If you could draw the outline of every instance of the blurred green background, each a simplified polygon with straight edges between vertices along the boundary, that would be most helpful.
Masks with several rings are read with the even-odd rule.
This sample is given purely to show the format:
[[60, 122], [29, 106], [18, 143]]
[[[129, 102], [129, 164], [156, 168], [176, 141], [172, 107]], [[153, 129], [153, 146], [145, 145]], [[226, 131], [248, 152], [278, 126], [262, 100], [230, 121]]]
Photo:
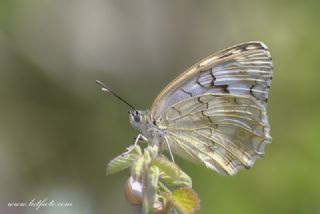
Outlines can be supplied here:
[[[68, 214], [105, 213], [131, 213], [123, 195], [123, 185], [128, 176], [128, 171], [106, 177], [105, 170], [108, 161], [125, 150], [137, 133], [129, 124], [127, 116], [128, 108], [113, 97], [104, 95], [95, 83], [95, 79], [101, 79], [140, 110], [148, 108], [158, 93], [168, 82], [197, 61], [223, 48], [250, 40], [262, 40], [269, 46], [274, 60], [274, 77], [270, 93], [268, 111], [272, 129], [273, 143], [268, 145], [265, 158], [256, 162], [255, 167], [231, 177], [225, 177], [178, 158], [178, 163], [193, 179], [195, 189], [200, 195], [202, 208], [198, 213], [206, 214], [213, 213], [219, 214], [320, 213], [320, 113], [320, 71], [320, 54], [319, 1], [263, 1], [246, 0], [242, 1], [142, 0], [131, 1], [101, 0], [0, 0], [0, 209], [0, 213], [64, 213]], [[34, 208], [8, 208], [8, 202], [29, 202], [34, 198], [38, 200], [46, 198], [60, 202], [71, 202], [73, 207], [40, 208], [37, 212]]]

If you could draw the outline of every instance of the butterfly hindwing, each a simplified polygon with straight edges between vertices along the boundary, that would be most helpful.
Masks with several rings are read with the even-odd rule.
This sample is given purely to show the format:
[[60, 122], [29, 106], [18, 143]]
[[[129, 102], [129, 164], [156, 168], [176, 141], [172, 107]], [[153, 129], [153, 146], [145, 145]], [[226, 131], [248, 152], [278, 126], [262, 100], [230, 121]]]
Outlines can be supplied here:
[[263, 156], [265, 145], [271, 141], [269, 126], [264, 106], [260, 102], [249, 96], [241, 96], [217, 94], [208, 94], [190, 98], [179, 102], [171, 106], [167, 111], [165, 116], [160, 125], [165, 130], [170, 145], [175, 153], [183, 157], [203, 164], [221, 174], [232, 175], [242, 168], [250, 168], [254, 164], [255, 160]]

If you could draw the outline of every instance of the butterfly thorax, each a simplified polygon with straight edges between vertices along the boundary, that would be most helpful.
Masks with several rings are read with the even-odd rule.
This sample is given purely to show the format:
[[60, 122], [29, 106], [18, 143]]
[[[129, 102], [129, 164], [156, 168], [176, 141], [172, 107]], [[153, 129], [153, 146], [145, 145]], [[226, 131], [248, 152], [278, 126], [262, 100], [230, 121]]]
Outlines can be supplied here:
[[164, 134], [163, 130], [157, 127], [155, 122], [151, 117], [150, 111], [137, 111], [133, 110], [135, 111], [129, 111], [129, 119], [132, 126], [140, 131], [142, 135], [148, 139], [150, 144], [161, 144], [161, 143], [163, 139], [163, 134]]

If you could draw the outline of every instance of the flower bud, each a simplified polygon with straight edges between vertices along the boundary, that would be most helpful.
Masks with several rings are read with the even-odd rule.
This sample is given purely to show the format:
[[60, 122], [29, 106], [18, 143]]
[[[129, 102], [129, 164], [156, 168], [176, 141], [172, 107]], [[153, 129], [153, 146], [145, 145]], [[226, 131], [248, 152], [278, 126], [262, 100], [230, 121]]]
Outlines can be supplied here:
[[128, 204], [140, 204], [142, 203], [143, 195], [143, 186], [141, 182], [136, 180], [132, 177], [130, 176], [127, 181], [125, 185], [125, 187], [124, 192], [126, 200], [130, 203]]
[[[134, 179], [131, 175], [126, 182], [124, 192], [125, 197], [129, 204], [133, 206], [134, 209], [139, 210], [139, 207], [136, 206], [138, 205], [142, 206], [143, 194], [144, 193], [143, 186], [142, 182], [139, 181]], [[161, 201], [157, 200], [154, 204], [154, 214], [163, 214], [164, 210], [164, 205]]]

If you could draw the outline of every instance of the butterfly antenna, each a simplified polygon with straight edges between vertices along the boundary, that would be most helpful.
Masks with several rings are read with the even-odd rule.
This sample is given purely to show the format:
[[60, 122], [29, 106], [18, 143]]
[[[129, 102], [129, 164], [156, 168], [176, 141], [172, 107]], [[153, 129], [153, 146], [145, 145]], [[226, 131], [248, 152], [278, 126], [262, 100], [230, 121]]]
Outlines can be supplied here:
[[114, 92], [108, 87], [105, 84], [98, 80], [96, 80], [96, 83], [102, 87], [101, 90], [104, 92], [110, 93], [117, 98], [126, 104], [135, 111], [137, 110], [130, 104], [125, 100], [118, 95]]

